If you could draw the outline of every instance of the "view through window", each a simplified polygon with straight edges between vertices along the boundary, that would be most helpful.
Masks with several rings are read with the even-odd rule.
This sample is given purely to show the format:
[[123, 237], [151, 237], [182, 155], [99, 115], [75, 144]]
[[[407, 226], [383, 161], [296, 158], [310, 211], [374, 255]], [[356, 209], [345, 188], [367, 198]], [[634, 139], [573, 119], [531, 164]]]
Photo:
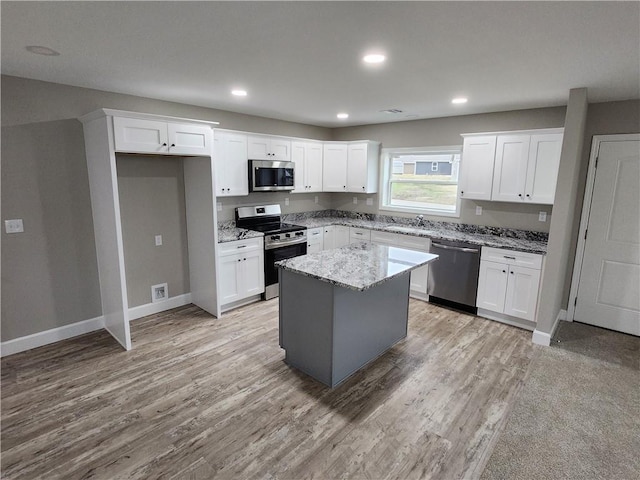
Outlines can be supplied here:
[[403, 211], [419, 212], [438, 215], [458, 215], [458, 180], [461, 150], [458, 146], [454, 148], [432, 150], [424, 149], [404, 149], [396, 151], [389, 150], [385, 157], [385, 190], [382, 207]]

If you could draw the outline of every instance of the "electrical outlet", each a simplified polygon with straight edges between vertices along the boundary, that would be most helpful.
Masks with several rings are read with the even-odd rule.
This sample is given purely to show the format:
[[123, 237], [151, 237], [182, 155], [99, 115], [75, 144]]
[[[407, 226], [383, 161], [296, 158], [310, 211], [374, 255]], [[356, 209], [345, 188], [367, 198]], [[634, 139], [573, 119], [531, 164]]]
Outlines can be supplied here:
[[285, 205], [285, 206], [289, 206], [289, 197], [285, 197], [284, 201]]
[[161, 246], [163, 244], [162, 235], [155, 235], [155, 246]]
[[166, 282], [162, 284], [154, 285], [151, 287], [152, 301], [153, 303], [161, 301], [168, 299], [168, 286]]
[[355, 195], [353, 198], [353, 204], [358, 204], [358, 199]]
[[319, 201], [317, 194], [314, 198], [314, 203], [317, 204], [318, 204], [318, 200]]
[[373, 198], [370, 197], [366, 199], [366, 205], [371, 206], [373, 205]]
[[24, 232], [23, 221], [22, 219], [13, 219], [9, 220], [5, 220], [5, 229], [6, 233], [10, 234], [15, 233], [20, 233]]
[[482, 215], [482, 206], [476, 206], [476, 209], [475, 214], [478, 215]]
[[222, 211], [222, 203], [220, 202], [216, 202], [216, 207], [218, 212]]
[[542, 222], [546, 222], [547, 218], [547, 212], [542, 211], [540, 212], [539, 213], [539, 221]]

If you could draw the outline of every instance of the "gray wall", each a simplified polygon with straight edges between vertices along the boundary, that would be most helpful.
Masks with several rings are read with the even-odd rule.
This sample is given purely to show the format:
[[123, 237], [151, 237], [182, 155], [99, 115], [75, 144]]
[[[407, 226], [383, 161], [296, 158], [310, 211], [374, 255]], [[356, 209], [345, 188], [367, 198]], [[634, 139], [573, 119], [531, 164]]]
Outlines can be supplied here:
[[[183, 170], [182, 158], [154, 156], [124, 155], [118, 154], [117, 159], [117, 168], [128, 298], [129, 308], [151, 303], [151, 286], [166, 282], [170, 298], [190, 292], [189, 279], [189, 267]], [[162, 235], [162, 246], [155, 246], [155, 235]]]
[[[2, 219], [23, 218], [25, 233], [8, 235], [2, 230], [2, 273], [1, 340], [5, 341], [96, 317], [102, 315], [82, 125], [76, 118], [99, 108], [109, 108], [216, 121], [224, 128], [318, 139], [331, 139], [329, 129], [150, 99], [6, 76], [2, 76]], [[121, 186], [126, 268], [130, 306], [150, 303], [150, 284], [169, 282], [170, 297], [188, 291], [188, 259], [185, 246], [184, 201], [181, 172], [176, 163], [152, 169], [145, 159], [123, 162], [121, 158], [118, 163]], [[152, 240], [156, 232], [165, 235], [165, 246], [155, 247]], [[293, 206], [306, 209], [308, 201], [296, 199]], [[168, 215], [159, 214], [156, 206], [166, 198], [162, 211]], [[322, 208], [327, 208], [328, 200], [324, 198]]]
[[[218, 221], [235, 220], [235, 208], [243, 206], [252, 206], [266, 204], [279, 204], [283, 214], [310, 211], [330, 209], [332, 204], [332, 194], [328, 193], [320, 193], [296, 194], [280, 192], [254, 192], [247, 196], [237, 197], [228, 197], [218, 198], [217, 201], [222, 206], [222, 210], [218, 212]], [[289, 205], [285, 205], [287, 197], [289, 200]], [[318, 203], [314, 202], [317, 196]]]
[[[334, 129], [332, 140], [351, 140], [368, 139], [382, 142], [382, 147], [416, 147], [462, 145], [461, 133], [504, 131], [543, 128], [564, 127], [565, 107], [546, 108], [514, 111], [410, 121]], [[552, 210], [551, 206], [533, 205], [467, 200], [461, 200], [461, 217], [453, 218], [431, 216], [425, 217], [433, 220], [506, 227], [537, 231], [548, 232]], [[359, 211], [369, 213], [387, 213], [378, 209], [379, 197], [375, 195], [334, 194], [332, 208]], [[547, 222], [538, 222], [538, 216], [541, 211], [547, 212]], [[483, 212], [480, 217], [475, 214], [476, 206], [482, 206]], [[373, 198], [373, 206], [366, 206], [365, 202], [367, 197]], [[358, 199], [358, 205], [352, 203], [355, 195]], [[414, 216], [393, 213], [393, 215]]]

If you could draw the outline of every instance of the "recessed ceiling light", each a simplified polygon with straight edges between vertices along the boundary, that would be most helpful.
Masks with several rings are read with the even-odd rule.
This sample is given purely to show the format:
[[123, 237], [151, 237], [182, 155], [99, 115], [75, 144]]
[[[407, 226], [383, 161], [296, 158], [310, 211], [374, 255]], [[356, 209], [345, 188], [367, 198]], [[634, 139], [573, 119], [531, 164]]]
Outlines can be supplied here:
[[465, 97], [457, 97], [451, 100], [452, 105], [453, 104], [462, 104], [467, 103], [468, 99]]
[[237, 96], [243, 97], [247, 96], [247, 91], [245, 90], [239, 89], [235, 89], [231, 91], [232, 95]]
[[363, 57], [363, 61], [366, 63], [372, 64], [376, 64], [383, 63], [386, 59], [385, 55], [381, 54], [368, 54]]
[[337, 118], [341, 119], [345, 119], [349, 117], [349, 114], [347, 113], [338, 113], [337, 116]]
[[33, 46], [27, 46], [26, 49], [28, 51], [35, 54], [49, 56], [58, 56], [61, 54], [60, 53], [48, 47], [44, 46], [31, 45]]

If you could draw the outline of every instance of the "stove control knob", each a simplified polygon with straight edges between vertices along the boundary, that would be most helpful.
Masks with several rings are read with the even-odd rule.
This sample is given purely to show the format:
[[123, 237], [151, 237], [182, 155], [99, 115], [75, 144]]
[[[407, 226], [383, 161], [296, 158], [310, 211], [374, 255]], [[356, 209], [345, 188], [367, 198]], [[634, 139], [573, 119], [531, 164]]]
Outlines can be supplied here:
[[279, 240], [280, 238], [280, 236], [278, 235], [272, 235], [271, 238], [271, 240]]
[[286, 234], [285, 235], [286, 238], [290, 238], [292, 236], [288, 233]]
[[304, 232], [296, 232], [296, 236], [303, 236], [304, 234]]

